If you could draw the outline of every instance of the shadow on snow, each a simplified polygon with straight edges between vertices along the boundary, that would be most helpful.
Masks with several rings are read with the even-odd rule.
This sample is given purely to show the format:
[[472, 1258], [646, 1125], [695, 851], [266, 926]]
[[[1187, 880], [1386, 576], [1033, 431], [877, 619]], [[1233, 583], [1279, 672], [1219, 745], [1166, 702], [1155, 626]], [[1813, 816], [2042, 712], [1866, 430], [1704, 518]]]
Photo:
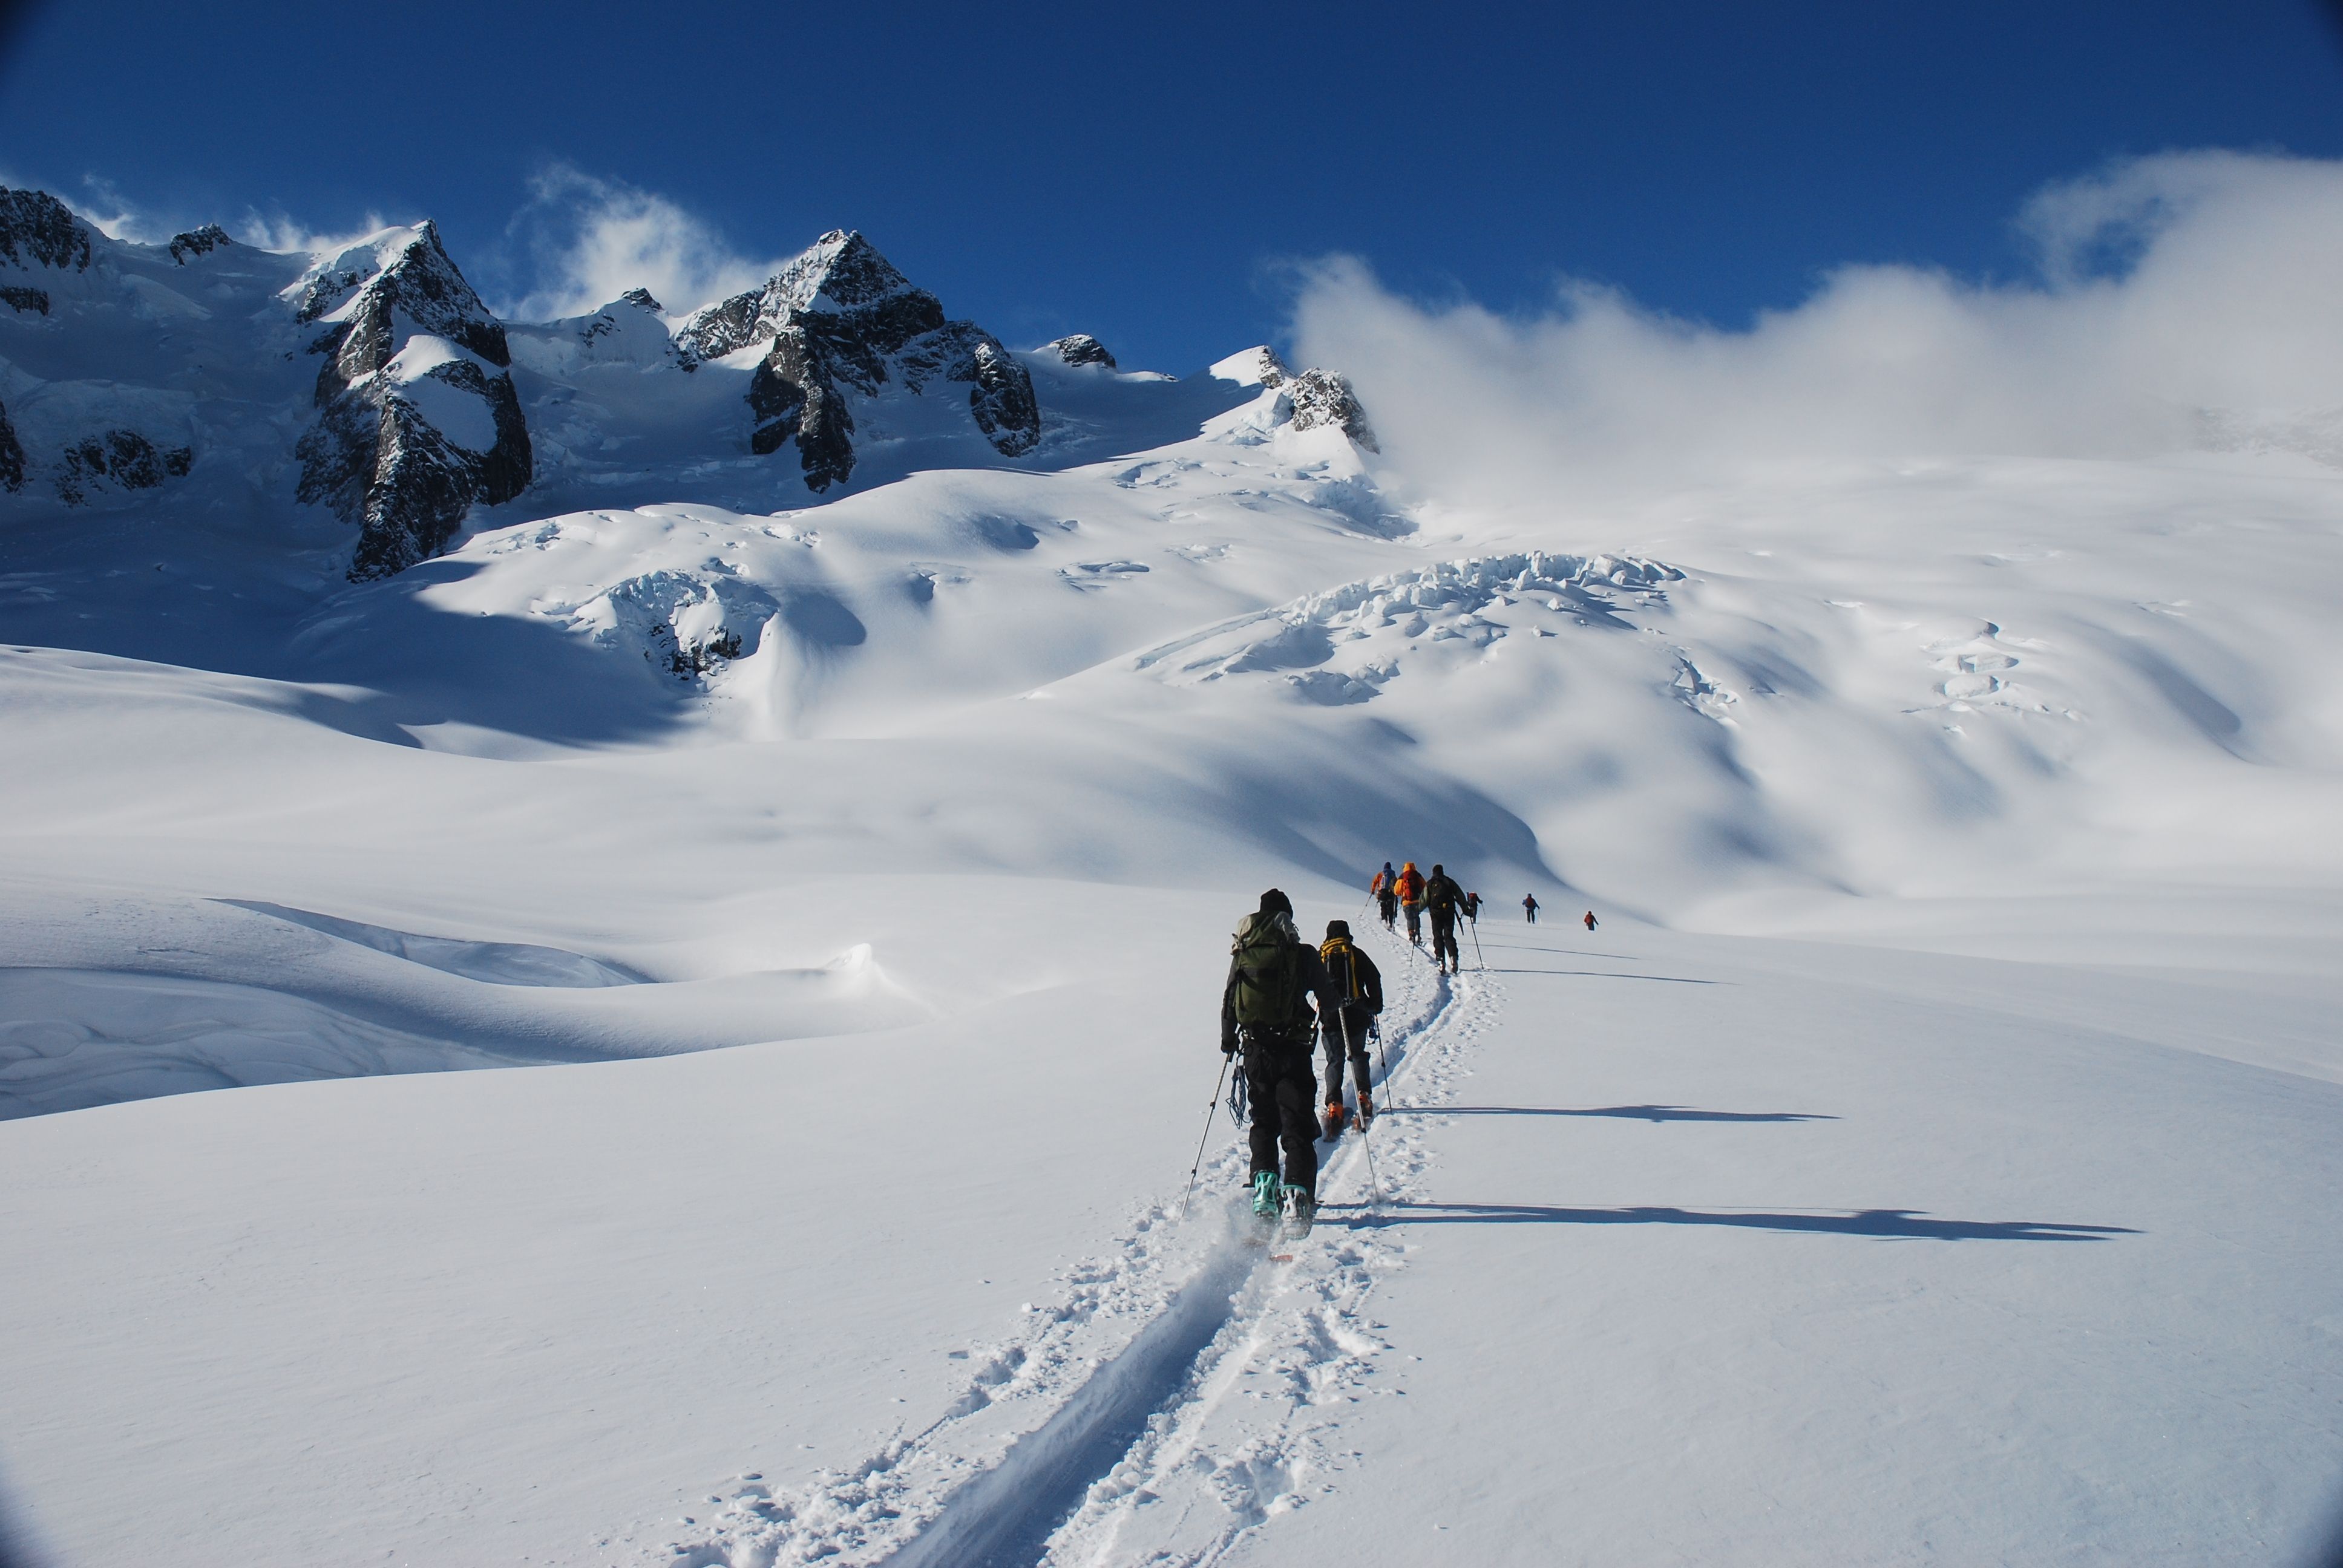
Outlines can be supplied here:
[[1654, 1121], [1760, 1122], [1795, 1122], [1839, 1119], [1828, 1114], [1774, 1112], [1764, 1113], [1707, 1111], [1678, 1106], [1636, 1105], [1594, 1108], [1470, 1107], [1391, 1107], [1382, 1113], [1387, 1117], [1408, 1115], [1440, 1116], [1500, 1115], [1614, 1118]]
[[[1747, 1211], [1704, 1211], [1669, 1207], [1586, 1209], [1539, 1205], [1387, 1201], [1348, 1220], [1353, 1229], [1383, 1229], [1406, 1225], [1466, 1223], [1511, 1224], [1664, 1224], [1757, 1229], [1788, 1232], [1816, 1232], [1882, 1238], [1947, 1241], [1979, 1240], [2093, 1242], [2115, 1235], [2140, 1233], [2132, 1228], [2026, 1221], [1990, 1221], [1936, 1220], [1916, 1211], [1876, 1209], [1836, 1213], [1806, 1213]], [[1322, 1212], [1341, 1206], [1324, 1205]]]
[[1715, 985], [1731, 983], [1721, 981], [1691, 978], [1602, 971], [1498, 968], [1492, 966], [1474, 971], [1512, 975], [1538, 975], [1587, 978], [1610, 978], [1667, 983], [1680, 983], [1702, 985]]

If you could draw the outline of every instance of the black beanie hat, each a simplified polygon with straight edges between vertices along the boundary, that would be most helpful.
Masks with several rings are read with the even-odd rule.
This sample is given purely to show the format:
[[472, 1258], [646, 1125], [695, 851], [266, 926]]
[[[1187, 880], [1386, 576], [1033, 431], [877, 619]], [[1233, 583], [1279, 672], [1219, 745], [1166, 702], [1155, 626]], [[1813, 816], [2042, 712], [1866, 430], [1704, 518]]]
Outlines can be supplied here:
[[1326, 935], [1329, 940], [1339, 938], [1347, 939], [1351, 934], [1347, 920], [1339, 919], [1329, 921], [1326, 930]]
[[1444, 873], [1444, 869], [1442, 865], [1435, 863], [1433, 868], [1433, 874], [1436, 876], [1441, 875]]
[[1273, 888], [1265, 891], [1261, 897], [1259, 912], [1262, 914], [1282, 913], [1290, 917], [1292, 913], [1292, 907], [1289, 899], [1282, 890]]

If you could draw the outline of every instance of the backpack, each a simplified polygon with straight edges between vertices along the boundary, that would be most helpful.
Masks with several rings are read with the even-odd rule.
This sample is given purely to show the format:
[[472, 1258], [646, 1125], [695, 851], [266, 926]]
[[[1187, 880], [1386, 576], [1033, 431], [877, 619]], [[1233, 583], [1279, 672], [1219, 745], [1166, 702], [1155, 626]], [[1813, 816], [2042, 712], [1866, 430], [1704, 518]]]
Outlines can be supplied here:
[[1255, 914], [1241, 924], [1232, 943], [1233, 1010], [1236, 1022], [1244, 1030], [1274, 1031], [1291, 1029], [1306, 1010], [1306, 987], [1299, 959], [1302, 949], [1290, 923], [1280, 917]]
[[1359, 1000], [1364, 994], [1358, 977], [1353, 946], [1346, 939], [1335, 938], [1324, 942], [1320, 950], [1337, 994], [1348, 1000]]

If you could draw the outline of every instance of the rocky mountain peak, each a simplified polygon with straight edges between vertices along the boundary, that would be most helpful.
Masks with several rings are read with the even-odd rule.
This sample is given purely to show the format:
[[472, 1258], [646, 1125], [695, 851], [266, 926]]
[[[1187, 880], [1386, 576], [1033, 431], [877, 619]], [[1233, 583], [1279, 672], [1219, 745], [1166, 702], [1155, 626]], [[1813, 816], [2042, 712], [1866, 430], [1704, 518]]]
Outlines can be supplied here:
[[853, 400], [877, 397], [892, 386], [920, 396], [936, 380], [967, 385], [969, 412], [978, 428], [1002, 455], [1019, 456], [1038, 443], [1041, 425], [1028, 371], [991, 335], [970, 322], [949, 321], [937, 297], [914, 286], [858, 231], [832, 230], [774, 274], [764, 286], [691, 313], [674, 336], [686, 369], [765, 343], [768, 350], [753, 374], [747, 398], [752, 417], [751, 449], [761, 456], [795, 445], [809, 488], [819, 493], [850, 477], [855, 464]]
[[1095, 364], [1102, 365], [1111, 371], [1117, 368], [1116, 358], [1093, 337], [1087, 334], [1072, 334], [1052, 341], [1044, 346], [1045, 350], [1053, 353], [1065, 364], [1075, 367]]
[[1341, 429], [1352, 441], [1367, 451], [1380, 453], [1379, 445], [1360, 403], [1346, 377], [1314, 367], [1284, 378], [1281, 389], [1292, 407], [1292, 426], [1298, 430], [1329, 426]]
[[664, 308], [647, 288], [639, 286], [625, 290], [618, 301], [655, 314], [662, 314]]
[[0, 257], [15, 266], [27, 268], [36, 266], [60, 269], [86, 270], [92, 259], [90, 230], [62, 203], [45, 192], [0, 188]]
[[1256, 385], [1277, 393], [1277, 420], [1301, 431], [1327, 426], [1338, 428], [1363, 450], [1379, 453], [1380, 447], [1363, 407], [1346, 377], [1314, 367], [1295, 374], [1273, 350], [1262, 345], [1230, 357], [1210, 367], [1210, 375], [1243, 385]]
[[859, 232], [832, 230], [777, 271], [763, 286], [691, 313], [675, 335], [679, 347], [695, 360], [713, 360], [773, 337], [796, 317], [815, 313], [850, 317], [879, 311], [902, 320], [940, 325], [944, 315], [933, 296], [918, 289]]
[[1272, 388], [1281, 386], [1292, 373], [1277, 354], [1266, 346], [1257, 346], [1231, 356], [1211, 366], [1207, 373], [1215, 377], [1234, 382], [1242, 386], [1257, 386]]
[[301, 501], [325, 503], [361, 530], [349, 575], [357, 580], [390, 576], [443, 549], [476, 500], [498, 505], [518, 495], [532, 477], [533, 456], [527, 427], [508, 370], [510, 356], [504, 327], [479, 298], [447, 253], [434, 223], [382, 231], [318, 264], [290, 289], [298, 322], [327, 324], [309, 349], [326, 357], [314, 392], [319, 420], [299, 442]]
[[298, 297], [295, 319], [305, 325], [323, 319], [336, 328], [312, 343], [312, 352], [327, 352], [328, 340], [347, 380], [378, 368], [390, 357], [391, 313], [397, 310], [423, 331], [447, 338], [499, 368], [510, 364], [502, 326], [487, 307], [447, 252], [435, 225], [428, 220], [409, 227], [384, 230], [313, 267], [293, 288]]
[[184, 266], [190, 256], [206, 255], [218, 248], [234, 243], [229, 236], [217, 224], [208, 224], [192, 231], [178, 234], [170, 241], [167, 248], [175, 263]]
[[765, 289], [768, 308], [843, 311], [860, 309], [894, 296], [916, 292], [910, 281], [858, 231], [831, 230], [773, 276]]

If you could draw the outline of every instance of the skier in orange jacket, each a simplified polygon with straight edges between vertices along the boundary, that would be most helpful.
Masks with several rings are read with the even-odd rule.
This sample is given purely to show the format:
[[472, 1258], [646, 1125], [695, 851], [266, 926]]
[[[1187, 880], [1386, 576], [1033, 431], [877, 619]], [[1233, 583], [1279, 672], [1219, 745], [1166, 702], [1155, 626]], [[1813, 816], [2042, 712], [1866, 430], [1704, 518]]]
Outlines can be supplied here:
[[1405, 915], [1409, 939], [1412, 944], [1422, 946], [1421, 918], [1424, 907], [1425, 879], [1412, 859], [1404, 863], [1394, 887]]

